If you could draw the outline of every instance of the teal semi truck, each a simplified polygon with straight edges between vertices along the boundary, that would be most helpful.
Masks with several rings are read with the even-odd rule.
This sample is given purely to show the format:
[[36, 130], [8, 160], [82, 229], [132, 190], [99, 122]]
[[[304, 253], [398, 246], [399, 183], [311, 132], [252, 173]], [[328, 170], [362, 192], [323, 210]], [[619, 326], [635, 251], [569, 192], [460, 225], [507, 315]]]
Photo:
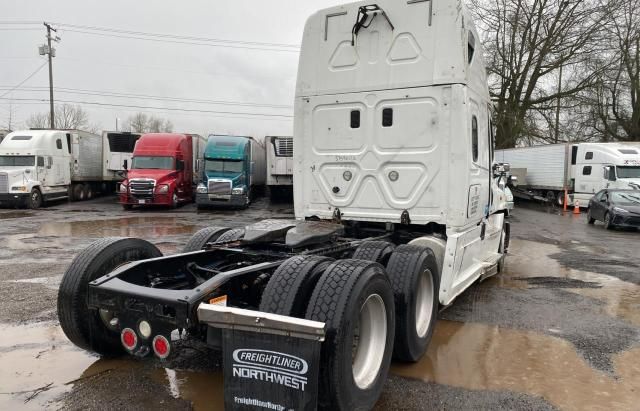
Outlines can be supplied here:
[[210, 135], [208, 139], [204, 154], [203, 181], [197, 188], [196, 202], [199, 209], [210, 207], [249, 207], [254, 190], [265, 185], [266, 167], [265, 147], [263, 143], [251, 137], [220, 135]]

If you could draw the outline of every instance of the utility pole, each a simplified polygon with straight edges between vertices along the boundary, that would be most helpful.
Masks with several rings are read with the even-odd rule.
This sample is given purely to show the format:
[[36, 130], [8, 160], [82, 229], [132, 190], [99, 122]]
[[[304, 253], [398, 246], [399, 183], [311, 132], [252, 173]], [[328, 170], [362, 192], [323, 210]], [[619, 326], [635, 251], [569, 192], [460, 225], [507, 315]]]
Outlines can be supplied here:
[[558, 92], [557, 98], [557, 102], [555, 123], [555, 143], [557, 144], [559, 141], [559, 128], [560, 112], [561, 94], [562, 84], [562, 80], [563, 64], [561, 64], [559, 70], [559, 76], [557, 94]]
[[51, 31], [56, 32], [58, 31], [45, 21], [43, 24], [47, 29], [47, 45], [40, 47], [40, 55], [48, 54], [49, 75], [50, 101], [50, 128], [55, 129], [54, 105], [53, 88], [53, 79], [52, 62], [52, 58], [55, 57], [55, 48], [54, 50], [51, 45], [52, 41], [53, 40], [57, 42], [61, 39], [58, 37], [52, 39]]

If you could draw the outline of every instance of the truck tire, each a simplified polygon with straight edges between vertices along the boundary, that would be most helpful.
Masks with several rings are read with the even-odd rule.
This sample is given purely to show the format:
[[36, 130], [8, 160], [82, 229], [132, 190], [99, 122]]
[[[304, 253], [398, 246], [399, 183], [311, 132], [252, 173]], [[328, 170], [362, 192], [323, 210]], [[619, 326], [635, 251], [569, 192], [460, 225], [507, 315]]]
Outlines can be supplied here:
[[36, 209], [40, 208], [43, 204], [43, 198], [41, 193], [39, 189], [37, 188], [33, 188], [27, 200], [27, 207], [31, 209]]
[[368, 241], [361, 244], [355, 251], [352, 257], [353, 259], [357, 259], [377, 262], [383, 265], [385, 265], [389, 259], [395, 248], [395, 245], [384, 241]]
[[222, 234], [216, 241], [217, 244], [220, 244], [232, 242], [241, 240], [244, 236], [245, 232], [244, 228], [235, 228], [237, 229], [232, 229]]
[[96, 241], [76, 256], [63, 276], [59, 289], [57, 304], [57, 312], [61, 327], [68, 339], [78, 347], [95, 352], [102, 355], [110, 355], [123, 352], [119, 334], [110, 330], [98, 311], [89, 309], [87, 301], [88, 284], [95, 279], [101, 277], [128, 262], [136, 261], [151, 258], [161, 257], [162, 253], [152, 244], [141, 239], [125, 238], [107, 238]]
[[80, 184], [74, 184], [72, 187], [72, 200], [75, 201], [83, 201], [85, 192], [84, 194], [83, 186]]
[[304, 255], [300, 255], [290, 258], [277, 268], [269, 280], [261, 298], [259, 309], [261, 311], [300, 318], [304, 318], [308, 302], [320, 276], [334, 260], [328, 257]]
[[84, 184], [83, 187], [84, 200], [89, 200], [93, 198], [93, 190], [91, 184]]
[[189, 240], [183, 249], [183, 253], [198, 251], [202, 250], [207, 243], [214, 242], [222, 235], [226, 232], [230, 230], [229, 228], [219, 227], [208, 227], [200, 230], [195, 233]]
[[437, 263], [434, 253], [430, 248], [411, 245], [400, 245], [392, 254], [387, 265], [387, 271], [393, 288], [396, 313], [396, 325], [394, 349], [394, 358], [403, 361], [416, 362], [423, 356], [431, 339], [437, 318], [439, 302], [438, 294], [440, 277]]
[[379, 264], [360, 260], [340, 260], [330, 265], [321, 276], [313, 292], [307, 309], [306, 318], [312, 320], [326, 322], [326, 338], [321, 348], [321, 354], [319, 384], [319, 409], [338, 410], [371, 409], [379, 398], [390, 366], [395, 327], [395, 318], [393, 296], [391, 285], [383, 267]]

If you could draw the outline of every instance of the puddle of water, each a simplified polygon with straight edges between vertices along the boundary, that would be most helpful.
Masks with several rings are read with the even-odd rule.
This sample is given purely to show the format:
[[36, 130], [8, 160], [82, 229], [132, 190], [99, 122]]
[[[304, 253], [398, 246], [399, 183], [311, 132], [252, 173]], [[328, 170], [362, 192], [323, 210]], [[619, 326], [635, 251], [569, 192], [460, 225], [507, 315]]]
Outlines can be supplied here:
[[[40, 410], [51, 404], [56, 397], [69, 390], [71, 386], [65, 384], [78, 378], [79, 370], [84, 370], [94, 362], [96, 358], [70, 345], [60, 328], [50, 323], [26, 326], [0, 326], [0, 365], [0, 409], [13, 409]], [[41, 393], [38, 389], [45, 389]]]
[[189, 224], [180, 223], [176, 217], [128, 217], [125, 218], [89, 221], [75, 221], [49, 222], [42, 224], [38, 232], [38, 236], [75, 237], [113, 237], [115, 236], [149, 238], [173, 235], [184, 235], [193, 233], [197, 226]]
[[195, 411], [220, 411], [224, 410], [224, 401], [223, 378], [221, 372], [197, 372], [163, 369], [158, 369], [152, 374], [152, 378], [157, 382], [166, 386], [169, 391], [174, 398], [181, 398], [192, 402]]
[[391, 370], [395, 375], [475, 390], [508, 390], [541, 396], [560, 408], [567, 410], [602, 409], [633, 409], [637, 406], [640, 381], [640, 347], [614, 357], [617, 379], [591, 368], [576, 352], [571, 344], [561, 339], [530, 332], [518, 331], [480, 324], [440, 321], [437, 326], [427, 353], [419, 363], [410, 365], [394, 364]]
[[[528, 288], [529, 286], [526, 281], [517, 280], [513, 278], [542, 277], [555, 277], [600, 284], [602, 288], [562, 288], [566, 291], [593, 298], [604, 303], [602, 310], [608, 315], [625, 319], [635, 326], [640, 326], [640, 286], [619, 279], [609, 275], [567, 268], [548, 256], [561, 252], [567, 252], [554, 245], [522, 240], [514, 240], [511, 245], [510, 250], [511, 257], [507, 257], [506, 271], [489, 280], [496, 285], [508, 288]], [[591, 253], [598, 250], [590, 250]]]
[[17, 218], [30, 217], [34, 215], [32, 212], [22, 211], [12, 211], [8, 212], [0, 212], [0, 220], [7, 219], [13, 219]]

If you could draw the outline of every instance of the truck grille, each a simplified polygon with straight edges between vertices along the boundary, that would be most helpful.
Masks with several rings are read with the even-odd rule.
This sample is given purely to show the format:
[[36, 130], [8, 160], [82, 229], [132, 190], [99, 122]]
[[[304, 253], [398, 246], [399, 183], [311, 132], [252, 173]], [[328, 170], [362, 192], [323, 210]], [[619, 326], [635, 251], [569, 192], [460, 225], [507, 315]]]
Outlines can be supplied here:
[[0, 193], [1, 193], [5, 194], [9, 192], [8, 181], [8, 174], [6, 173], [0, 173]]
[[277, 137], [274, 142], [276, 156], [281, 157], [293, 157], [293, 137]]
[[231, 181], [222, 181], [208, 180], [208, 194], [225, 195], [231, 195]]
[[129, 186], [131, 195], [132, 195], [138, 198], [152, 198], [155, 187], [155, 180], [131, 180]]

